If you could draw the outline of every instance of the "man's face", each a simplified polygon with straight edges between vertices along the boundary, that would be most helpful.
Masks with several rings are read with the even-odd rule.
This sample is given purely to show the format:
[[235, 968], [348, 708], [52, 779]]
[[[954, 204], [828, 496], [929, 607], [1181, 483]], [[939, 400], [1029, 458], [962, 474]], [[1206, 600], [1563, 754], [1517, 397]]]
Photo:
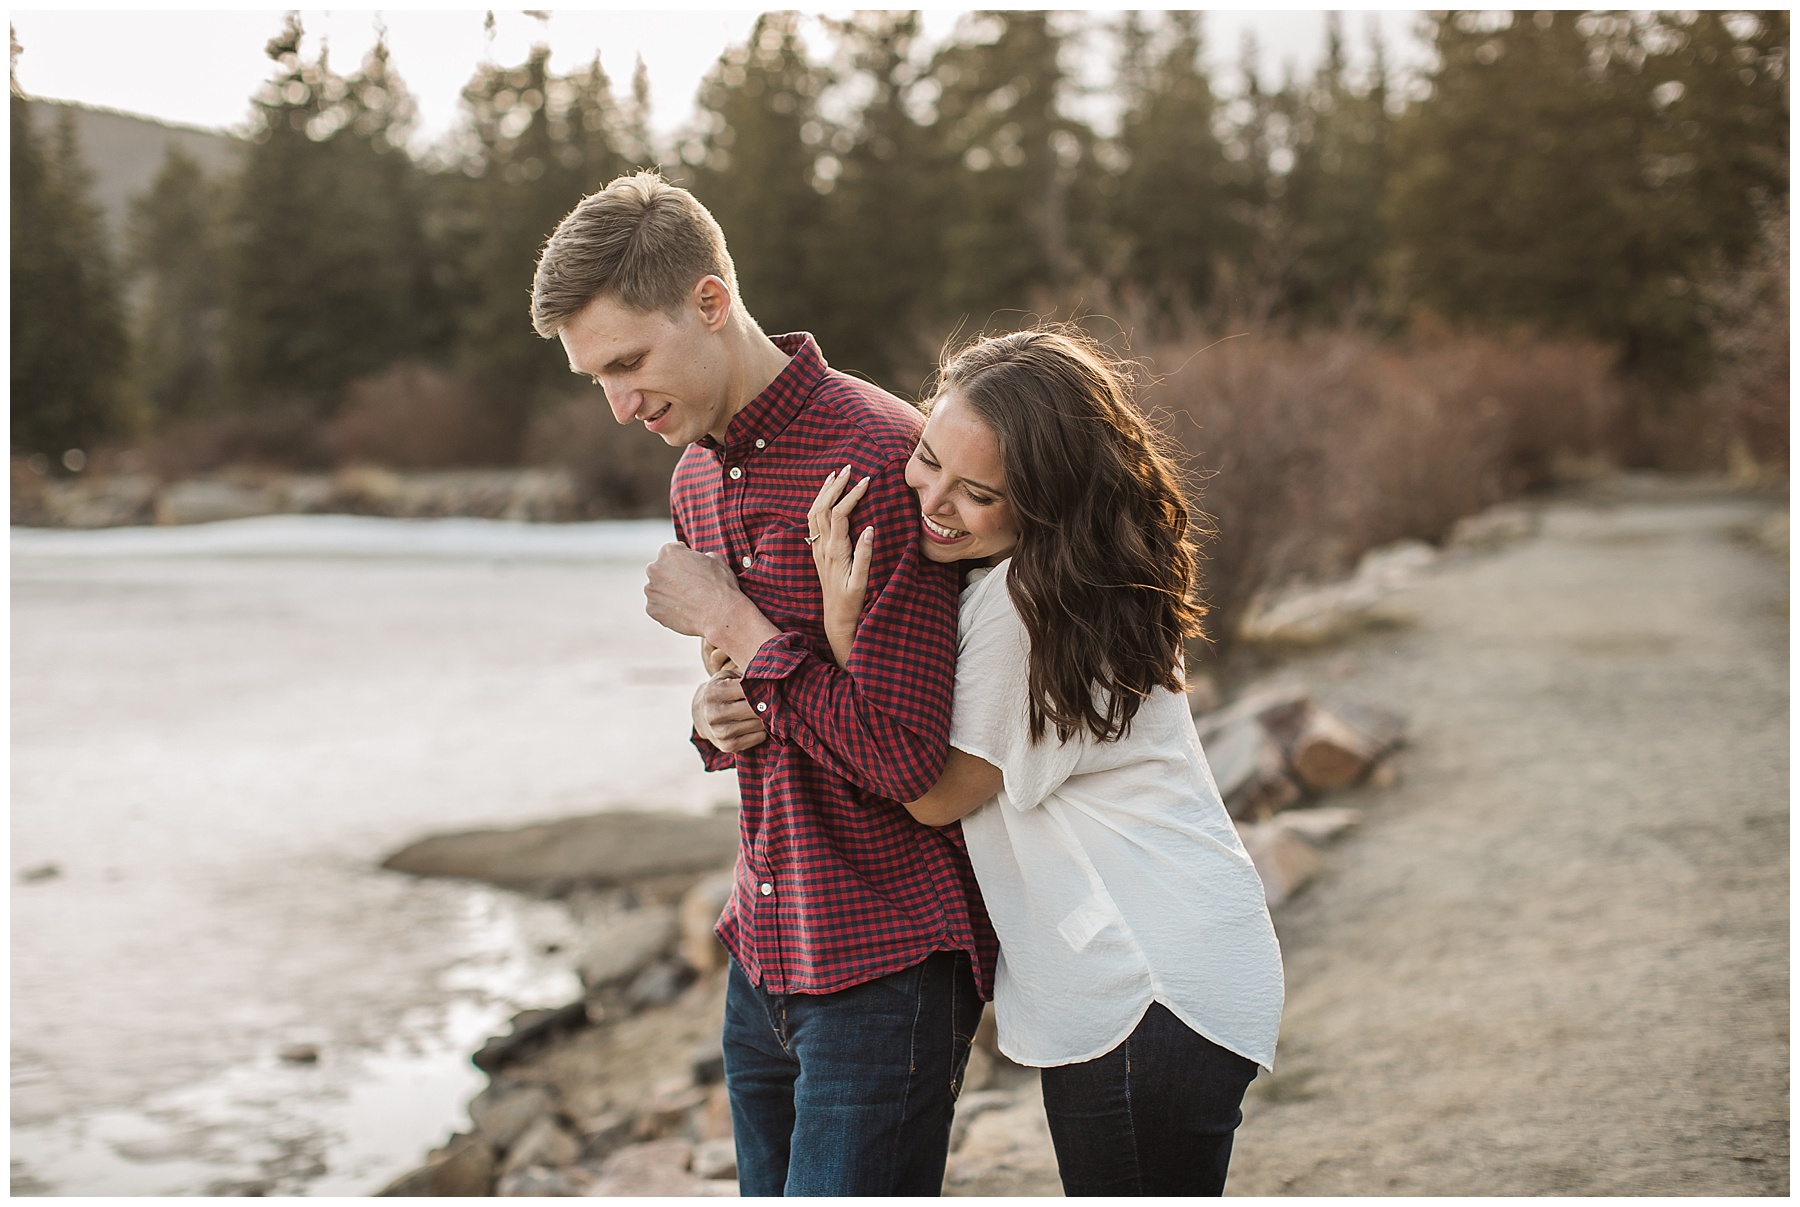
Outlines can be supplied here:
[[722, 441], [730, 418], [726, 348], [722, 332], [730, 304], [730, 294], [716, 276], [699, 281], [687, 300], [672, 314], [658, 310], [639, 312], [606, 295], [598, 296], [571, 319], [559, 333], [572, 371], [602, 386], [617, 423], [639, 422], [671, 446], [682, 447], [710, 434]]

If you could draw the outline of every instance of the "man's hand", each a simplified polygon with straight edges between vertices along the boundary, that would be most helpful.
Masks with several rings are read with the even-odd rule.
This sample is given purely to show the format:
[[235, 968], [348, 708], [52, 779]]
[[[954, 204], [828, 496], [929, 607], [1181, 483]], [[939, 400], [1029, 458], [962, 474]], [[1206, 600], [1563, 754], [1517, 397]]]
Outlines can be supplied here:
[[709, 626], [718, 624], [743, 597], [735, 576], [722, 558], [693, 550], [677, 541], [663, 545], [656, 559], [647, 567], [646, 610], [654, 620], [675, 632], [695, 636], [706, 636]]
[[692, 701], [691, 711], [695, 731], [724, 753], [737, 753], [754, 747], [767, 740], [767, 731], [745, 697], [739, 675], [734, 666], [726, 664], [699, 687]]
[[761, 645], [780, 632], [742, 591], [732, 570], [721, 557], [698, 552], [676, 541], [662, 546], [655, 561], [647, 567], [646, 611], [655, 621], [676, 632], [701, 637], [741, 667], [749, 667]]

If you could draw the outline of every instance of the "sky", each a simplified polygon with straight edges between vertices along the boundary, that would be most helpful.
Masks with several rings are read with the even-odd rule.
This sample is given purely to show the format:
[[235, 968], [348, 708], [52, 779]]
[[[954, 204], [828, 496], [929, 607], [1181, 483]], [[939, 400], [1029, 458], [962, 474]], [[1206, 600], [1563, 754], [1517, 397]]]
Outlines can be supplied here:
[[[324, 43], [338, 71], [353, 70], [385, 26], [394, 67], [412, 91], [419, 110], [412, 144], [420, 151], [439, 140], [459, 121], [459, 93], [482, 60], [518, 64], [537, 40], [552, 47], [552, 70], [567, 70], [590, 61], [597, 48], [617, 90], [627, 89], [636, 57], [644, 58], [651, 86], [651, 126], [665, 138], [687, 124], [701, 77], [727, 47], [746, 38], [758, 9], [675, 10], [590, 9], [550, 11], [537, 18], [521, 10], [496, 10], [492, 36], [484, 31], [485, 10], [301, 10], [308, 57]], [[249, 98], [271, 70], [262, 48], [282, 28], [283, 10], [12, 10], [9, 15], [20, 52], [15, 68], [18, 85], [30, 95], [89, 104], [206, 128], [241, 128], [249, 113]], [[1319, 61], [1325, 15], [1317, 11], [1214, 10], [1205, 17], [1209, 64], [1230, 79], [1246, 29], [1258, 39], [1263, 82], [1276, 85], [1285, 64], [1306, 73]], [[1347, 11], [1343, 20], [1353, 66], [1367, 63], [1370, 26], [1378, 25], [1392, 61], [1402, 67], [1419, 62], [1425, 54], [1414, 33], [1419, 13], [1412, 10]], [[965, 9], [925, 9], [927, 36], [945, 38]], [[829, 42], [819, 21], [806, 21], [808, 43], [821, 54]], [[1081, 55], [1086, 71], [1104, 70], [1105, 54]], [[1089, 118], [1105, 126], [1104, 103]]]

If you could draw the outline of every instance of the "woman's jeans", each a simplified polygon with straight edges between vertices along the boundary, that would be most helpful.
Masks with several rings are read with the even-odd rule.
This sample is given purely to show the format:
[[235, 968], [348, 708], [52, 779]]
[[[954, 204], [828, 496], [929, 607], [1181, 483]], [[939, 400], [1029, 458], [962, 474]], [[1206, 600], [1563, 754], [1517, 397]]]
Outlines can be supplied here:
[[1153, 1004], [1133, 1032], [1116, 1049], [1090, 1061], [1042, 1070], [1043, 1099], [1065, 1192], [1069, 1196], [1120, 1195], [1222, 1195], [1235, 1129], [1241, 1120], [1240, 1102], [1258, 1067], [1254, 1063], [1196, 1034], [1160, 1004]]
[[734, 960], [730, 967], [725, 1010], [724, 1051], [742, 1195], [938, 1195], [942, 1186], [954, 1106], [982, 1007], [965, 953], [939, 951], [913, 967], [835, 993], [771, 995], [751, 983]]

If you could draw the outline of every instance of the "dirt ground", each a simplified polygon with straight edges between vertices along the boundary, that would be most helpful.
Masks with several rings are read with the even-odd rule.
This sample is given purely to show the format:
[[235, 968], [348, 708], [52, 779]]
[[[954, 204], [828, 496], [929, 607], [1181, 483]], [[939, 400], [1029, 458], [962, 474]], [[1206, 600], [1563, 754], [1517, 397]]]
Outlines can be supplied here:
[[1364, 825], [1332, 850], [1322, 876], [1277, 912], [1289, 992], [1275, 1074], [1252, 1086], [1227, 1192], [1242, 1195], [1780, 1195], [1789, 1191], [1787, 559], [1743, 537], [1774, 503], [1643, 490], [1622, 498], [1547, 505], [1538, 536], [1503, 550], [1449, 563], [1386, 605], [1401, 627], [1306, 659], [1293, 669], [1410, 712], [1414, 730], [1398, 787], [1337, 798], [1368, 810]]

